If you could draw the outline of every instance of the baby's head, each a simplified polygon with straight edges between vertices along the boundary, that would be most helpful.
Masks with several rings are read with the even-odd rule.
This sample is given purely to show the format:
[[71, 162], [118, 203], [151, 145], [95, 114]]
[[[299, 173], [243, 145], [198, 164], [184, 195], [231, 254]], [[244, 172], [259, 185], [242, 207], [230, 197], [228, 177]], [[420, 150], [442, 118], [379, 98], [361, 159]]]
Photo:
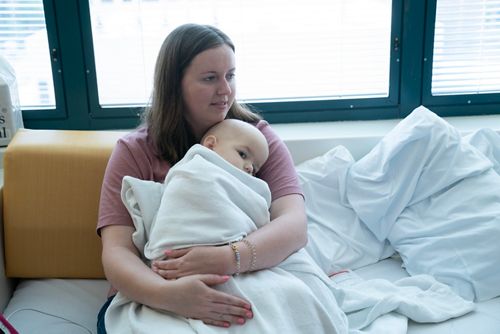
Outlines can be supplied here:
[[227, 161], [236, 167], [252, 175], [255, 175], [268, 158], [269, 150], [267, 141], [263, 134], [254, 126], [243, 121], [232, 119], [226, 119], [210, 128], [205, 134], [201, 141], [202, 145], [214, 151]]

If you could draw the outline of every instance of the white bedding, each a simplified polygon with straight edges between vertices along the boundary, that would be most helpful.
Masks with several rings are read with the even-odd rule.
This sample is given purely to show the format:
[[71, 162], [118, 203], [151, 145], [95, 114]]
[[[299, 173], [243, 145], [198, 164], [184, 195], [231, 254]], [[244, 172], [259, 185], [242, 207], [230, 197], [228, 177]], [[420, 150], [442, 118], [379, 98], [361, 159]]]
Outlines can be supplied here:
[[[101, 306], [105, 301], [109, 285], [105, 280], [38, 279], [31, 279], [20, 282], [9, 304], [3, 313], [21, 334], [39, 334], [42, 327], [44, 333], [59, 334], [96, 334], [96, 322], [97, 314]], [[408, 327], [408, 334], [466, 334], [475, 333], [479, 334], [500, 333], [500, 296], [488, 301], [475, 303], [476, 307], [474, 311], [461, 317], [434, 324], [420, 324], [409, 320]], [[383, 279], [394, 281], [408, 276], [399, 257], [385, 259], [373, 264], [356, 269], [355, 272], [364, 279]], [[388, 327], [378, 333], [389, 334]]]
[[381, 260], [396, 252], [401, 256], [406, 270], [412, 275], [429, 274], [451, 287], [465, 299], [484, 301], [500, 295], [500, 231], [500, 135], [491, 130], [482, 129], [462, 138], [457, 130], [424, 107], [420, 107], [398, 124], [362, 159], [355, 161], [347, 150], [341, 146], [333, 148], [322, 156], [309, 160], [297, 167], [306, 197], [310, 241], [306, 249], [326, 272], [333, 272], [343, 268], [355, 269]]
[[492, 131], [483, 130], [467, 138], [462, 138], [457, 130], [426, 108], [420, 107], [402, 121], [382, 139], [372, 151], [351, 166], [345, 178], [346, 198], [358, 216], [379, 241], [388, 241], [401, 256], [407, 271], [412, 275], [429, 274], [449, 286], [466, 299], [483, 301], [500, 296], [500, 189], [500, 175], [496, 172], [499, 166], [495, 157], [500, 156], [500, 136]]
[[[476, 333], [481, 334], [500, 333], [500, 297], [495, 298], [484, 302], [479, 302], [475, 303], [476, 306], [474, 311], [463, 316], [438, 323], [433, 324], [417, 323], [413, 321], [409, 321], [408, 328], [408, 334], [457, 334]], [[371, 265], [360, 268], [355, 271], [358, 275], [365, 279], [385, 279], [394, 281], [408, 276], [407, 272], [402, 268], [402, 261], [397, 257], [386, 259]]]

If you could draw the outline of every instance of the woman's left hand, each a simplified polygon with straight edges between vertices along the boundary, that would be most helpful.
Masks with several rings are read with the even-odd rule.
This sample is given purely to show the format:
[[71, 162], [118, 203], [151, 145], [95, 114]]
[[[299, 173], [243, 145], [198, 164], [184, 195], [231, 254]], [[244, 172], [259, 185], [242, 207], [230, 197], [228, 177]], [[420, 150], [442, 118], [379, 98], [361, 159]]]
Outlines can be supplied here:
[[153, 261], [151, 266], [153, 271], [166, 279], [175, 279], [186, 276], [197, 274], [214, 274], [225, 275], [229, 273], [229, 266], [235, 258], [229, 246], [198, 246], [194, 247], [174, 250], [169, 250], [165, 251], [166, 259]]

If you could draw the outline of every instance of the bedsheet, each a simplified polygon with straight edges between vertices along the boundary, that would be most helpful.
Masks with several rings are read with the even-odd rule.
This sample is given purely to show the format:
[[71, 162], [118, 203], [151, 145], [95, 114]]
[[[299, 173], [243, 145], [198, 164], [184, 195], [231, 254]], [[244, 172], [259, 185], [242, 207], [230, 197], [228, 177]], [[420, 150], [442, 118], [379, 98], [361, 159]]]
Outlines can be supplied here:
[[[419, 323], [413, 321], [409, 321], [408, 326], [408, 334], [468, 334], [472, 333], [483, 334], [487, 334], [500, 333], [500, 296], [487, 301], [475, 303], [475, 310], [472, 312], [457, 318], [447, 320], [443, 322], [431, 324]], [[402, 261], [399, 256], [395, 256], [355, 270], [358, 275], [365, 279], [385, 279], [390, 281], [394, 281], [408, 276], [408, 273], [404, 270]]]

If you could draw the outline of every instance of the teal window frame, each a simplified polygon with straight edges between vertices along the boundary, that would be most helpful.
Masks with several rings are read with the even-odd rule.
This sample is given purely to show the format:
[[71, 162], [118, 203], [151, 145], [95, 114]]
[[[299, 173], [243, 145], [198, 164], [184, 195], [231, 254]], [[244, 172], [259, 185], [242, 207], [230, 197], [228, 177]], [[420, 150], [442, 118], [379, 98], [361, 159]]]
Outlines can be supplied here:
[[[423, 104], [441, 116], [457, 116], [487, 114], [500, 114], [500, 94], [437, 96], [431, 96], [432, 56], [436, 0], [393, 0], [392, 9], [390, 77], [388, 97], [382, 98], [325, 100], [317, 101], [296, 101], [256, 103], [252, 104], [271, 123], [316, 122], [327, 121], [388, 119], [403, 118], [415, 108]], [[77, 129], [120, 129], [133, 128], [139, 124], [139, 117], [142, 107], [103, 107], [99, 105], [88, 0], [44, 0], [44, 5], [53, 70], [56, 99], [56, 109], [23, 110], [24, 123], [27, 128]]]
[[459, 109], [466, 109], [465, 115], [500, 114], [500, 94], [466, 94], [456, 95], [434, 96], [431, 93], [433, 52], [436, 10], [437, 0], [427, 1], [426, 16], [426, 22], [425, 45], [423, 60], [423, 77], [422, 82], [423, 88], [422, 103], [441, 116], [462, 116], [465, 114]]

